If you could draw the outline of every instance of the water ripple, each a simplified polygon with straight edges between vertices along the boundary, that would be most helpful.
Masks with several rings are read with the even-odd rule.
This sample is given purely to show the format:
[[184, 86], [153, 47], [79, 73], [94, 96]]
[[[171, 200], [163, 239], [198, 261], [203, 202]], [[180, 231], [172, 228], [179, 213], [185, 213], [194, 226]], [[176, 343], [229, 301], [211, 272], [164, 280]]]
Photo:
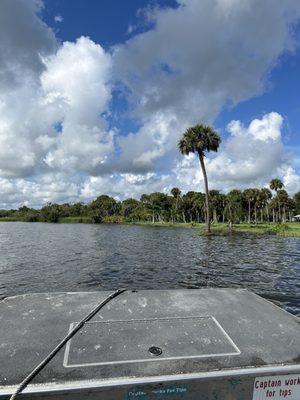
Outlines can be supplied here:
[[197, 288], [208, 287], [240, 287], [247, 288], [267, 298], [295, 314], [300, 314], [300, 240], [296, 238], [260, 237], [249, 235], [226, 237], [201, 237], [196, 230], [175, 228], [159, 228], [132, 226], [69, 224], [63, 225], [35, 223], [0, 223], [0, 297], [31, 292], [74, 291], [110, 289], [126, 286], [130, 288], [141, 289]]

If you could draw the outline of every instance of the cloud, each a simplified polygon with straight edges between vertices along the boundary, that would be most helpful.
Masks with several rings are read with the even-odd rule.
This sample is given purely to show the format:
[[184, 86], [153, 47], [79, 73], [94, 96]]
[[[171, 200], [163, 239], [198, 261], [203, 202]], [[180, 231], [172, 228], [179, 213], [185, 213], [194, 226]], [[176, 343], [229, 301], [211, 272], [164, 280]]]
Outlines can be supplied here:
[[[24, 203], [38, 206], [48, 201], [62, 202], [66, 201], [89, 200], [101, 193], [108, 193], [118, 198], [139, 197], [142, 193], [161, 190], [168, 192], [173, 185], [188, 190], [196, 190], [201, 187], [202, 178], [197, 161], [194, 157], [182, 158], [177, 149], [178, 139], [187, 126], [200, 121], [212, 123], [222, 109], [263, 92], [266, 86], [268, 74], [283, 53], [294, 49], [293, 26], [300, 14], [298, 0], [274, 1], [250, 0], [246, 3], [235, 0], [179, 0], [177, 8], [147, 8], [147, 32], [137, 34], [137, 30], [131, 32], [129, 40], [107, 51], [88, 37], [81, 37], [73, 42], [58, 42], [52, 30], [41, 20], [42, 0], [1, 0], [0, 5], [0, 173], [1, 207], [17, 206]], [[232, 187], [265, 184], [275, 173], [282, 177], [287, 188], [292, 194], [299, 186], [299, 176], [293, 163], [289, 159], [282, 141], [283, 118], [277, 113], [269, 113], [245, 126], [239, 121], [233, 121], [228, 125], [229, 139], [224, 141], [217, 157], [206, 159], [211, 186], [226, 190]], [[130, 109], [125, 116], [141, 128], [124, 135], [118, 123], [114, 127], [111, 116], [114, 112], [114, 92], [117, 88]]]
[[[123, 152], [123, 161], [127, 160], [127, 169], [137, 173], [141, 172], [141, 163], [137, 160], [142, 160], [144, 169], [153, 170], [154, 166], [162, 158], [176, 157], [176, 146], [178, 138], [184, 128], [202, 120], [210, 124], [225, 106], [232, 105], [262, 93], [266, 85], [268, 73], [276, 63], [283, 52], [294, 49], [292, 30], [293, 23], [299, 18], [300, 12], [298, 0], [290, 0], [286, 2], [251, 0], [246, 3], [234, 0], [180, 0], [178, 8], [154, 9], [150, 17], [154, 26], [151, 30], [135, 36], [125, 43], [115, 47], [113, 55], [115, 75], [126, 87], [133, 115], [139, 120], [142, 126], [139, 131], [120, 139], [120, 146]], [[133, 141], [138, 144], [138, 155], [133, 154], [134, 160], [128, 160]], [[162, 139], [158, 144], [157, 137]]]
[[245, 185], [253, 183], [259, 184], [267, 179], [270, 179], [277, 169], [286, 161], [281, 136], [281, 131], [283, 120], [282, 116], [277, 113], [273, 112], [263, 116], [262, 119], [255, 119], [250, 123], [248, 127], [243, 126], [240, 121], [233, 121], [228, 124], [227, 129], [231, 136], [225, 143], [221, 151], [216, 157], [209, 161], [208, 167], [212, 179], [223, 183], [227, 182], [227, 185], [236, 186], [241, 182]]
[[109, 154], [113, 152], [113, 133], [107, 129], [105, 119], [100, 116], [108, 109], [108, 105], [111, 98], [111, 90], [108, 83], [110, 78], [110, 57], [103, 49], [88, 38], [81, 37], [75, 43], [65, 42], [55, 55], [51, 56], [44, 60], [46, 68], [41, 77], [42, 88], [44, 93], [43, 101], [47, 108], [52, 110], [56, 119], [55, 123], [61, 123], [62, 128], [57, 139], [55, 149], [48, 152], [45, 158], [45, 163], [52, 168], [61, 168], [65, 170], [77, 170], [87, 172], [91, 172], [95, 167], [104, 163]]
[[148, 193], [158, 191], [165, 191], [166, 193], [168, 187], [170, 176], [153, 173], [149, 173], [145, 174], [113, 174], [104, 176], [92, 177], [88, 177], [83, 184], [80, 196], [83, 201], [91, 200], [103, 193], [108, 194], [119, 200], [126, 198], [139, 198], [144, 193]]
[[283, 183], [285, 188], [288, 192], [293, 194], [294, 193], [299, 192], [300, 188], [300, 175], [296, 173], [295, 169], [290, 165], [289, 166], [288, 164], [283, 166], [281, 170], [279, 170], [279, 174], [283, 177]]
[[73, 177], [62, 173], [49, 173], [38, 176], [35, 180], [19, 178], [12, 180], [0, 178], [1, 195], [0, 200], [0, 208], [17, 208], [21, 205], [26, 205], [30, 207], [39, 207], [49, 202], [59, 203], [68, 202], [77, 202], [80, 195], [80, 180], [77, 176]]
[[23, 86], [25, 75], [27, 80], [32, 80], [36, 82], [39, 78], [39, 74], [44, 68], [41, 57], [46, 56], [54, 51], [57, 45], [54, 33], [39, 17], [43, 4], [41, 0], [1, 0], [0, 5], [0, 91], [12, 90], [20, 85]]
[[[268, 185], [271, 179], [278, 176], [283, 179], [284, 186], [291, 194], [296, 192], [300, 187], [300, 177], [291, 166], [291, 162], [282, 142], [282, 135], [283, 117], [275, 111], [265, 115], [260, 119], [253, 119], [248, 126], [244, 126], [240, 121], [231, 121], [226, 128], [230, 135], [221, 145], [219, 150], [215, 157], [206, 159], [207, 171], [211, 188], [227, 191], [234, 188], [260, 187]], [[179, 185], [184, 182], [186, 190], [196, 187], [200, 190], [204, 191], [203, 179], [197, 159], [193, 156], [189, 156], [178, 162], [174, 170], [175, 177]]]
[[[18, 207], [20, 204], [24, 204], [37, 207], [48, 202], [64, 202], [89, 201], [101, 194], [108, 194], [118, 199], [133, 197], [138, 198], [144, 193], [159, 191], [170, 193], [171, 188], [175, 186], [179, 187], [185, 192], [190, 190], [204, 191], [203, 179], [198, 160], [194, 155], [181, 157], [173, 169], [163, 173], [159, 172], [135, 173], [113, 173], [100, 176], [89, 176], [78, 173], [48, 172], [31, 179], [17, 178], [13, 180], [0, 178], [1, 195], [0, 208]], [[270, 180], [275, 177], [280, 177], [290, 194], [294, 194], [300, 188], [300, 177], [296, 172], [289, 161], [288, 154], [283, 150], [282, 135], [283, 118], [278, 113], [272, 112], [250, 122], [249, 126], [245, 126], [239, 121], [232, 121], [228, 125], [229, 138], [224, 141], [215, 157], [206, 159], [206, 163], [210, 189], [218, 189], [226, 192], [230, 189], [267, 186]]]
[[107, 129], [105, 119], [100, 115], [107, 111], [111, 95], [109, 84], [110, 56], [104, 52], [101, 46], [87, 38], [81, 37], [74, 43], [65, 42], [56, 52], [43, 58], [43, 70], [34, 84], [25, 74], [21, 85], [10, 92], [0, 93], [0, 177], [22, 177], [36, 175], [42, 171], [53, 170], [67, 172], [90, 172], [98, 165], [104, 164], [107, 157], [113, 150], [113, 132]]
[[63, 17], [61, 15], [57, 15], [54, 17], [54, 21], [59, 23], [63, 22]]

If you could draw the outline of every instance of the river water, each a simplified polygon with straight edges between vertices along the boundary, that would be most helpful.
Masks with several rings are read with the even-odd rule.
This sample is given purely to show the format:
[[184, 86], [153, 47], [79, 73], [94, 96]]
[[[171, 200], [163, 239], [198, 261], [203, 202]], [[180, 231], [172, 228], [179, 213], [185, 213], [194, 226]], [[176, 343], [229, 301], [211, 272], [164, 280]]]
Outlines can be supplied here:
[[123, 287], [138, 289], [160, 289], [216, 287], [240, 287], [247, 288], [272, 301], [296, 315], [300, 315], [300, 239], [249, 235], [202, 237], [195, 229], [110, 225], [66, 224], [4, 222], [0, 224], [0, 297], [32, 292], [75, 291], [91, 291]]

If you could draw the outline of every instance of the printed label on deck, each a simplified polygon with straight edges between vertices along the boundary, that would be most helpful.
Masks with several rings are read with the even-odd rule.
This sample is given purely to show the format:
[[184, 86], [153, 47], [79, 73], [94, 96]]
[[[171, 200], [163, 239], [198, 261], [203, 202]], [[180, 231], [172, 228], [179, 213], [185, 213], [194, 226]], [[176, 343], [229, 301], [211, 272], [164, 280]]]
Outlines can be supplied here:
[[274, 400], [300, 400], [300, 374], [295, 375], [265, 376], [256, 378], [254, 383], [253, 396], [252, 400], [263, 400], [267, 399]]

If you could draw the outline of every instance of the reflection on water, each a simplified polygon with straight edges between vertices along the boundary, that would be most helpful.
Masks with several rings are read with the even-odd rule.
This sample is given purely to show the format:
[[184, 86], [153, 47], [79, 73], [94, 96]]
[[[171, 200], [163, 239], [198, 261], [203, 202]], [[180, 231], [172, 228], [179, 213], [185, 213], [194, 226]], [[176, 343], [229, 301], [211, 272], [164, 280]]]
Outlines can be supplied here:
[[261, 237], [249, 235], [226, 237], [219, 236], [210, 238], [199, 236], [197, 230], [172, 228], [107, 225], [20, 223], [0, 223], [0, 297], [31, 292], [60, 291], [80, 291], [110, 289], [121, 287], [144, 289], [197, 288], [206, 287], [241, 287], [248, 288], [280, 305], [294, 314], [300, 313], [300, 242], [299, 238]]

